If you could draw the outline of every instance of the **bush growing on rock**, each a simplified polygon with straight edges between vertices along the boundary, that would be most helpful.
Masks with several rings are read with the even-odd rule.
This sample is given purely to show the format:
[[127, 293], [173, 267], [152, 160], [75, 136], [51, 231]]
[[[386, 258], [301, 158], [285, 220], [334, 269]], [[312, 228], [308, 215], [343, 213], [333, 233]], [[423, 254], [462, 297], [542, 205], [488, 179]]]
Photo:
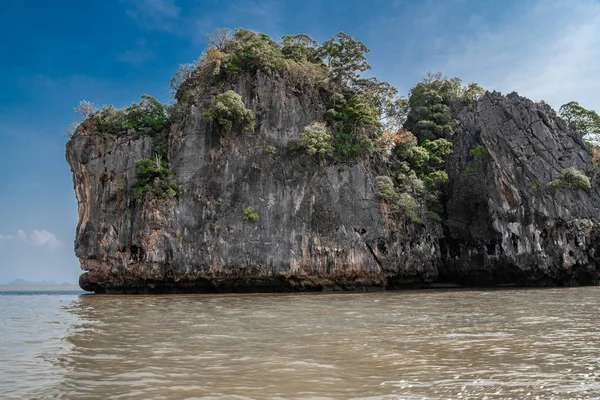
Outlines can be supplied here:
[[159, 102], [151, 96], [142, 94], [140, 103], [134, 103], [130, 106], [124, 109], [124, 113], [126, 117], [122, 127], [125, 129], [132, 129], [139, 134], [146, 134], [152, 136], [157, 133], [165, 131], [169, 127], [171, 122], [169, 117], [168, 108], [166, 105]]
[[449, 178], [447, 172], [442, 170], [438, 170], [428, 174], [425, 178], [424, 182], [426, 187], [429, 192], [433, 192], [443, 187], [448, 184]]
[[[428, 207], [434, 217], [439, 220], [443, 211], [440, 198], [448, 182], [448, 174], [443, 170], [445, 159], [452, 151], [452, 143], [445, 139], [427, 140], [419, 145], [416, 137], [406, 129], [402, 129], [393, 137], [396, 144], [393, 153], [395, 157], [391, 160], [397, 172], [394, 176], [398, 190], [410, 195], [413, 200]], [[404, 198], [407, 205], [413, 204], [409, 199]]]
[[405, 127], [414, 133], [420, 141], [436, 139], [453, 135], [458, 129], [457, 123], [452, 117], [450, 109], [451, 102], [460, 101], [471, 106], [484, 94], [485, 90], [474, 82], [464, 87], [461, 80], [457, 78], [446, 78], [439, 72], [435, 74], [430, 74], [410, 90], [408, 102], [408, 111]]
[[307, 61], [303, 61], [287, 60], [285, 70], [283, 76], [295, 90], [300, 91], [318, 87], [325, 85], [326, 77], [326, 72], [322, 65], [318, 65]]
[[253, 207], [249, 206], [243, 210], [243, 217], [242, 215], [243, 221], [246, 221], [255, 222], [259, 221], [259, 216], [255, 211]]
[[244, 104], [240, 95], [232, 90], [230, 90], [215, 97], [209, 107], [205, 109], [202, 115], [203, 120], [211, 124], [216, 128], [220, 135], [225, 136], [236, 130], [248, 132], [253, 132], [255, 127], [255, 113], [247, 109]]
[[424, 169], [429, 161], [430, 157], [430, 154], [426, 148], [419, 146], [415, 146], [410, 149], [407, 159], [410, 161], [411, 166], [416, 170], [419, 171]]
[[296, 140], [292, 144], [293, 149], [300, 151], [308, 157], [313, 158], [319, 163], [321, 164], [325, 161], [326, 157], [331, 157], [334, 151], [333, 140], [333, 136], [328, 131], [326, 124], [323, 122], [314, 122], [305, 128]]
[[[176, 105], [171, 106], [161, 103], [151, 96], [142, 94], [140, 103], [135, 103], [122, 109], [117, 109], [111, 105], [105, 106], [99, 109], [92, 103], [83, 101], [75, 110], [81, 113], [87, 119], [80, 124], [86, 134], [99, 135], [107, 137], [133, 132], [137, 135], [150, 136], [153, 140], [153, 151], [161, 157], [164, 157], [168, 151], [168, 135], [170, 127], [175, 120], [181, 119], [182, 109]], [[71, 130], [73, 134], [79, 128]]]
[[343, 32], [339, 32], [335, 37], [324, 42], [317, 52], [319, 58], [323, 60], [328, 67], [331, 79], [334, 84], [338, 86], [349, 86], [356, 82], [361, 73], [372, 68], [368, 63], [365, 54], [369, 53], [369, 50], [363, 42], [357, 41], [351, 36]]
[[265, 151], [269, 154], [274, 155], [277, 153], [277, 149], [273, 146], [267, 146]]
[[452, 143], [445, 139], [442, 138], [431, 141], [424, 141], [421, 145], [429, 154], [428, 164], [429, 170], [435, 170], [443, 168], [446, 157], [452, 153]]
[[178, 192], [179, 188], [175, 183], [172, 171], [160, 160], [157, 158], [155, 159], [143, 159], [135, 161], [135, 166], [137, 181], [133, 188], [132, 196], [136, 202], [141, 202], [145, 199], [147, 194], [153, 195], [155, 197], [161, 199], [168, 199], [176, 196]]
[[223, 68], [230, 73], [235, 73], [243, 71], [250, 72], [255, 72], [259, 70], [269, 73], [282, 72], [285, 66], [285, 58], [277, 43], [267, 35], [258, 33], [250, 30], [240, 28], [235, 30], [232, 40], [229, 41], [224, 48], [225, 53], [231, 55], [228, 59], [223, 62]]
[[389, 176], [377, 176], [375, 179], [375, 189], [377, 196], [384, 200], [389, 201], [395, 201], [399, 199], [399, 196], [395, 189], [393, 181]]
[[93, 118], [96, 120], [96, 126], [98, 133], [103, 134], [115, 135], [121, 133], [126, 132], [124, 125], [127, 121], [127, 116], [124, 110], [118, 109], [111, 105], [103, 107]]
[[328, 109], [324, 118], [336, 133], [335, 140], [335, 152], [338, 159], [342, 160], [354, 158], [362, 154], [369, 154], [368, 150], [373, 144], [371, 137], [378, 137], [382, 128], [382, 125], [379, 118], [380, 114], [378, 109], [373, 105], [369, 103], [365, 96], [358, 94], [347, 100], [343, 97], [334, 102], [333, 108]]
[[96, 106], [93, 102], [86, 100], [82, 100], [77, 107], [74, 108], [74, 111], [79, 113], [84, 117], [82, 118], [87, 118], [91, 117], [100, 111], [97, 105]]
[[132, 103], [132, 105], [121, 109], [117, 109], [111, 105], [103, 107], [87, 116], [96, 123], [97, 132], [103, 134], [115, 134], [124, 133], [131, 129], [138, 135], [146, 135], [153, 136], [158, 133], [168, 130], [171, 120], [168, 107], [149, 95], [142, 95], [140, 103]]
[[319, 43], [311, 38], [309, 35], [303, 34], [297, 34], [295, 35], [285, 35], [281, 38], [283, 45], [282, 52], [286, 58], [299, 63], [306, 62], [313, 64], [318, 62], [318, 57]]
[[596, 111], [583, 108], [578, 102], [572, 101], [561, 106], [559, 110], [559, 114], [565, 121], [571, 129], [579, 131], [584, 134], [586, 139], [592, 142], [597, 146], [600, 142], [600, 116]]
[[407, 217], [412, 221], [416, 223], [422, 223], [421, 212], [421, 208], [419, 204], [416, 199], [407, 193], [400, 193], [398, 204], [402, 207]]
[[555, 190], [559, 188], [563, 188], [580, 189], [590, 190], [592, 187], [589, 177], [587, 176], [581, 171], [573, 167], [571, 167], [563, 170], [559, 173], [557, 178], [553, 180], [549, 183], [549, 187]]
[[386, 130], [375, 140], [375, 144], [383, 153], [388, 154], [393, 150], [395, 151], [396, 155], [405, 158], [408, 152], [412, 147], [417, 145], [417, 139], [412, 133], [405, 129], [402, 128], [394, 132]]
[[485, 158], [489, 156], [489, 152], [486, 147], [480, 144], [478, 144], [469, 149], [469, 155], [476, 158], [481, 158], [479, 159]]

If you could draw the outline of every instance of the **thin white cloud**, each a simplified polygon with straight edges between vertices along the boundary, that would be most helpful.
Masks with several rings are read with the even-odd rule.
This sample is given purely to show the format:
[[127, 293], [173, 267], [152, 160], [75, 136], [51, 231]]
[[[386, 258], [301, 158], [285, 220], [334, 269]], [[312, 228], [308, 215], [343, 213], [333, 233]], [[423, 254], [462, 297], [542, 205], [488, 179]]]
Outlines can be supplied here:
[[[241, 0], [233, 2], [223, 2], [216, 5], [222, 9], [218, 12], [214, 11], [215, 15], [207, 14], [199, 5], [188, 4], [184, 13], [178, 4], [178, 0], [124, 0], [127, 5], [126, 13], [139, 25], [145, 29], [164, 32], [190, 39], [195, 43], [204, 43], [207, 34], [216, 28], [229, 27], [234, 28], [242, 26], [247, 28], [268, 32], [273, 35], [277, 36], [282, 22], [281, 2], [274, 0]], [[137, 61], [137, 54], [126, 52], [119, 57]]]
[[568, 1], [560, 0], [540, 0], [532, 7], [514, 15], [511, 21], [492, 28], [481, 19], [474, 22], [475, 32], [468, 38], [464, 37], [451, 47], [450, 52], [440, 67], [447, 75], [462, 77], [466, 80], [478, 82], [487, 88], [499, 90], [505, 93], [513, 91], [536, 100], [544, 100], [556, 108], [569, 101], [574, 100], [589, 108], [600, 110], [600, 98], [597, 94], [600, 90], [600, 2], [593, 0]]
[[181, 13], [181, 8], [177, 6], [175, 0], [132, 0], [127, 2], [130, 6], [126, 13], [141, 26], [147, 29], [175, 33], [179, 31], [181, 26], [177, 23]]
[[60, 247], [62, 243], [57, 237], [56, 235], [44, 229], [40, 230], [35, 229], [28, 233], [22, 229], [18, 230], [18, 235], [21, 240], [27, 243], [32, 244], [39, 247], [44, 247], [49, 249], [54, 250]]
[[143, 39], [136, 42], [135, 48], [126, 51], [118, 55], [117, 58], [118, 61], [136, 66], [140, 66], [149, 61], [155, 59], [155, 55], [153, 51], [148, 47], [146, 40]]
[[0, 234], [0, 242], [5, 241], [7, 241], [13, 239], [13, 237], [12, 235], [4, 234]]
[[227, 15], [229, 23], [239, 23], [244, 20], [244, 25], [251, 29], [256, 29], [259, 27], [252, 27], [253, 24], [257, 23], [263, 31], [275, 31], [279, 29], [282, 22], [282, 17], [281, 2], [272, 0], [240, 0], [240, 1], [228, 3], [228, 10]]

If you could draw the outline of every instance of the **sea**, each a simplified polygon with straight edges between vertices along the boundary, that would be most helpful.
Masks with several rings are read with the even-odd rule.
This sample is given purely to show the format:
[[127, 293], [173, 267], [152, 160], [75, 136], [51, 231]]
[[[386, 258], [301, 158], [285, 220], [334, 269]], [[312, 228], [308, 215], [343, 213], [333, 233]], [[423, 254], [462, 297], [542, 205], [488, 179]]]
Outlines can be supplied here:
[[600, 287], [484, 290], [457, 289], [362, 293], [299, 294], [114, 296], [88, 294], [75, 287], [0, 287], [0, 399], [238, 399], [321, 399], [600, 399]]

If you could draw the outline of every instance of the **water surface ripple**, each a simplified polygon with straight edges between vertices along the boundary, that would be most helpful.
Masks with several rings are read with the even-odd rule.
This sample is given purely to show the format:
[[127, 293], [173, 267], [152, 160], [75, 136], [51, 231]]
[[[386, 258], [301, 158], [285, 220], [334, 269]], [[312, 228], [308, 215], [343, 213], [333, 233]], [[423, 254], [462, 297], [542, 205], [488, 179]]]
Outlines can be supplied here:
[[600, 332], [597, 327], [600, 307], [600, 287], [541, 290], [477, 290], [389, 292], [371, 294], [179, 296], [104, 296], [65, 294], [0, 294], [0, 398], [8, 399], [456, 399], [600, 399]]

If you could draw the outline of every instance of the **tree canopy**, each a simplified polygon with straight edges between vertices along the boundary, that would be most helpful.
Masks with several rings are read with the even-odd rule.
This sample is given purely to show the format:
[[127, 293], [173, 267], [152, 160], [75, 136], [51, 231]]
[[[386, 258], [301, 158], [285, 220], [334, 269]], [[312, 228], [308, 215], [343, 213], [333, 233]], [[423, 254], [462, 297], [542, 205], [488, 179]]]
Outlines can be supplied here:
[[578, 102], [572, 101], [561, 106], [559, 110], [559, 114], [567, 123], [571, 129], [579, 131], [583, 133], [586, 139], [590, 141], [596, 145], [600, 145], [600, 116], [596, 111], [583, 108]]
[[331, 72], [332, 80], [339, 84], [351, 85], [359, 78], [360, 72], [372, 69], [367, 61], [366, 54], [370, 52], [366, 45], [361, 41], [357, 41], [351, 36], [343, 32], [339, 32], [336, 37], [325, 41], [319, 49], [317, 53], [321, 59], [325, 62]]
[[405, 127], [414, 133], [420, 141], [431, 140], [452, 135], [456, 132], [457, 124], [451, 114], [450, 105], [454, 102], [462, 102], [472, 106], [486, 91], [476, 83], [471, 83], [464, 87], [460, 78], [446, 78], [439, 72], [434, 74], [430, 73], [409, 92], [408, 111]]

